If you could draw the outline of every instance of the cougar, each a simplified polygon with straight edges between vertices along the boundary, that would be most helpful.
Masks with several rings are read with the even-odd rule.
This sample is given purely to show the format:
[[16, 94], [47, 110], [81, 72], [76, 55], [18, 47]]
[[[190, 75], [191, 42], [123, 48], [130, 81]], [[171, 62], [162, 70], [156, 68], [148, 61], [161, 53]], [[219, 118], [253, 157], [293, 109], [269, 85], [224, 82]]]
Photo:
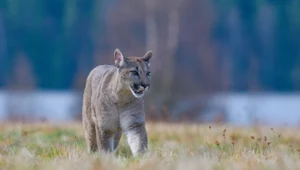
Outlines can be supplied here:
[[100, 65], [94, 68], [89, 74], [87, 78], [83, 96], [82, 120], [87, 146], [88, 153], [99, 151], [114, 152], [118, 145], [123, 132], [125, 134], [131, 151], [134, 156], [140, 155], [148, 151], [148, 141], [145, 126], [145, 116], [143, 95], [149, 90], [150, 86], [151, 73], [150, 68], [150, 61], [152, 57], [152, 51], [148, 51], [143, 57], [124, 57], [120, 50], [116, 49], [114, 52], [115, 65]]

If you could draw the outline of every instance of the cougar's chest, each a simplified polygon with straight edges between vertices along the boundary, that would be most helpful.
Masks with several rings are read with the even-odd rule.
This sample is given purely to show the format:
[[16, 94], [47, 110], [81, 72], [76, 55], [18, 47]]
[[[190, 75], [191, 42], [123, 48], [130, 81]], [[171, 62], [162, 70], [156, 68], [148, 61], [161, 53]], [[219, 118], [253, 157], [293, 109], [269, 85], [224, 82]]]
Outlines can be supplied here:
[[101, 102], [100, 106], [101, 120], [102, 125], [106, 127], [105, 128], [113, 132], [115, 132], [119, 130], [120, 128], [120, 117], [118, 109], [115, 104], [115, 103], [111, 101], [106, 101], [108, 102]]

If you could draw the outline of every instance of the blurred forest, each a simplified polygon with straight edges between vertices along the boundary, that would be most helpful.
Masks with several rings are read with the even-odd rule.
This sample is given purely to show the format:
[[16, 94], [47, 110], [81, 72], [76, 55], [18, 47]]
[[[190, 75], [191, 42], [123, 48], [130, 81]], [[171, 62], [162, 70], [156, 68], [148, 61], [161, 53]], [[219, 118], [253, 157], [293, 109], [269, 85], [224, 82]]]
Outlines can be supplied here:
[[33, 89], [68, 90], [83, 90], [86, 78], [90, 70], [98, 64], [113, 64], [113, 52], [114, 48], [120, 48], [124, 55], [142, 56], [148, 50], [153, 50], [154, 56], [151, 66], [153, 71], [153, 88], [147, 99], [171, 106], [175, 100], [201, 95], [208, 95], [216, 92], [233, 91], [245, 92], [260, 91], [292, 92], [300, 90], [300, 1], [296, 0], [168, 0], [161, 1], [155, 0], [29, 0], [0, 0], [0, 88], [29, 90]]

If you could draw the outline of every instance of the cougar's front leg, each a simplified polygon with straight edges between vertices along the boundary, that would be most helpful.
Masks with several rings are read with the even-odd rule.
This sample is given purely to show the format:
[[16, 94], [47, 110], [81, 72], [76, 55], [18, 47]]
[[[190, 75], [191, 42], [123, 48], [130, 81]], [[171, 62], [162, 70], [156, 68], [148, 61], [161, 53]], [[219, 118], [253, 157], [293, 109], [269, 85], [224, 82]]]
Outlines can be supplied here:
[[145, 127], [145, 123], [139, 122], [135, 122], [131, 124], [130, 124], [124, 131], [127, 138], [127, 141], [130, 147], [133, 156], [136, 156], [144, 154], [148, 149], [148, 142], [147, 135]]

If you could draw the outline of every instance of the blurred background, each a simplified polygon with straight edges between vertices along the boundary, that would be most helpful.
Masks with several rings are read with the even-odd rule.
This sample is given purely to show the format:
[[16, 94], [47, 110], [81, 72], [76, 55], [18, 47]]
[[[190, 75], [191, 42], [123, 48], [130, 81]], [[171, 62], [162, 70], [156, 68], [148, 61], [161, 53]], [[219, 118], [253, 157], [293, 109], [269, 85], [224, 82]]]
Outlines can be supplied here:
[[252, 125], [256, 124], [273, 125], [300, 126], [300, 0], [294, 0], [139, 0], [9, 0], [0, 0], [0, 120], [4, 122], [9, 121], [21, 121], [25, 122], [40, 121], [59, 122], [81, 120], [82, 96], [86, 78], [93, 67], [102, 64], [114, 64], [113, 51], [119, 47], [125, 56], [143, 56], [148, 49], [155, 53], [151, 64], [153, 74], [151, 91], [146, 97], [146, 112], [148, 121], [183, 121], [225, 123], [240, 125]]

